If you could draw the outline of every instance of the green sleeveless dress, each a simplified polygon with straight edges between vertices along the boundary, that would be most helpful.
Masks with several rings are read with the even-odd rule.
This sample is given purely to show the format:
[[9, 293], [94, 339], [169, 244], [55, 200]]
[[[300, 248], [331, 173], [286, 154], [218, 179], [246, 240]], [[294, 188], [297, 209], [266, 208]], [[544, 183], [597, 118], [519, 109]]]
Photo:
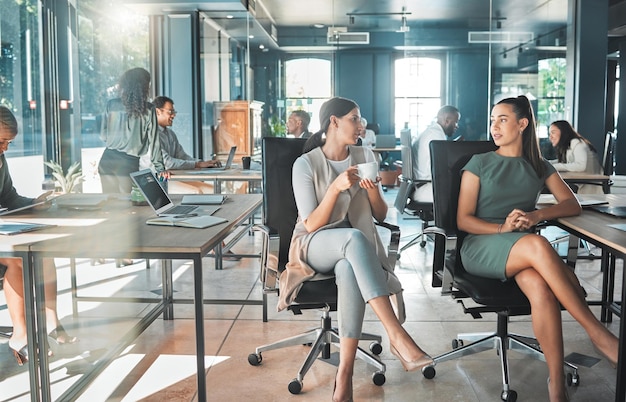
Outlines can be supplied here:
[[[494, 152], [489, 152], [482, 154], [474, 155], [463, 169], [477, 175], [480, 179], [480, 186], [477, 203], [476, 216], [486, 221], [494, 223], [503, 223], [507, 215], [516, 208], [526, 211], [534, 210], [539, 194], [544, 186], [545, 179], [556, 171], [549, 162], [544, 161], [546, 172], [544, 177], [539, 178], [529, 162], [521, 157], [507, 157], [501, 156]], [[470, 234], [466, 235], [461, 248], [461, 260], [467, 272], [478, 276], [506, 280], [505, 267], [511, 247], [528, 232], [509, 232], [499, 234], [477, 235]]]

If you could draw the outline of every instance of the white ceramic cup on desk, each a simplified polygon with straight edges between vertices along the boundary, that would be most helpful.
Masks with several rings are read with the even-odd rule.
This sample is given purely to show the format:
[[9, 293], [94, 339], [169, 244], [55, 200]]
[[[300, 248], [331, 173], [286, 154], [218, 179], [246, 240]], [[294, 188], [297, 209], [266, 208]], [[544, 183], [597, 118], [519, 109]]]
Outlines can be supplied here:
[[378, 162], [368, 162], [366, 163], [357, 164], [358, 174], [361, 179], [369, 179], [373, 181], [376, 181], [378, 170]]

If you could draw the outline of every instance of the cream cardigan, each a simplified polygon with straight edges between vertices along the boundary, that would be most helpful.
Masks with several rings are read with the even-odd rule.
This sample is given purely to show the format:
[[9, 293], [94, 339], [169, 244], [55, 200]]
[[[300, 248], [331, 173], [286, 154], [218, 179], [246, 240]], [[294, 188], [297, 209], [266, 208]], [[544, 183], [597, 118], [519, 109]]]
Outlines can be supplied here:
[[[352, 227], [361, 230], [374, 247], [381, 263], [381, 268], [386, 271], [390, 295], [394, 295], [393, 302], [399, 319], [402, 323], [405, 318], [401, 284], [393, 272], [394, 268], [390, 263], [384, 247], [374, 224], [368, 197], [366, 192], [356, 184], [352, 187], [339, 195], [331, 216], [330, 223], [311, 233], [306, 230], [302, 221], [299, 217], [292, 236], [289, 254], [289, 261], [279, 279], [279, 286], [280, 290], [278, 308], [279, 312], [288, 307], [295, 299], [304, 281], [329, 278], [327, 275], [317, 274], [306, 262], [309, 241], [317, 231], [336, 227], [343, 222], [346, 215]], [[300, 156], [308, 159], [313, 171], [317, 199], [318, 203], [322, 200], [329, 186], [337, 176], [327, 160], [320, 147]], [[365, 152], [371, 152], [371, 150], [356, 146], [350, 146], [350, 166], [365, 162]]]

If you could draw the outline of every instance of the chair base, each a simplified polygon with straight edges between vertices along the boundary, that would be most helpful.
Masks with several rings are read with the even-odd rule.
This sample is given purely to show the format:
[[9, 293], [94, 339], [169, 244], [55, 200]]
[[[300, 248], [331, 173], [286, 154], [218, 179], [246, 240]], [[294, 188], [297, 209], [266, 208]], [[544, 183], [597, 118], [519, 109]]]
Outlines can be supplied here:
[[[251, 365], [259, 365], [262, 361], [262, 353], [267, 351], [279, 349], [291, 346], [311, 344], [311, 349], [296, 376], [289, 385], [289, 391], [293, 394], [299, 393], [302, 388], [304, 377], [314, 362], [320, 354], [322, 359], [330, 359], [330, 348], [331, 344], [339, 345], [339, 340], [338, 329], [331, 327], [331, 320], [329, 311], [324, 310], [321, 319], [321, 326], [310, 330], [304, 333], [269, 344], [257, 347], [254, 354], [248, 355], [248, 360]], [[360, 347], [357, 347], [356, 357], [375, 367], [376, 371], [373, 376], [373, 382], [377, 385], [383, 385], [385, 381], [385, 377], [386, 365], [369, 353]], [[364, 333], [360, 336], [360, 340], [369, 340], [373, 342], [369, 349], [376, 355], [382, 351], [381, 343], [383, 338], [377, 335]]]
[[[515, 400], [517, 393], [509, 388], [509, 366], [507, 356], [508, 350], [514, 350], [518, 352], [526, 354], [534, 358], [545, 362], [545, 358], [536, 339], [531, 337], [524, 336], [508, 333], [508, 314], [498, 313], [498, 318], [497, 331], [494, 333], [476, 333], [458, 334], [456, 339], [453, 342], [453, 350], [432, 358], [435, 365], [450, 360], [479, 353], [488, 350], [495, 349], [500, 359], [502, 374], [502, 390], [501, 399], [505, 400]], [[568, 376], [568, 385], [579, 385], [578, 367], [568, 362], [564, 362], [565, 367], [572, 371]], [[433, 378], [435, 374], [433, 370], [428, 373], [425, 370], [424, 374], [426, 378]], [[464, 340], [468, 340], [472, 343], [463, 346]]]

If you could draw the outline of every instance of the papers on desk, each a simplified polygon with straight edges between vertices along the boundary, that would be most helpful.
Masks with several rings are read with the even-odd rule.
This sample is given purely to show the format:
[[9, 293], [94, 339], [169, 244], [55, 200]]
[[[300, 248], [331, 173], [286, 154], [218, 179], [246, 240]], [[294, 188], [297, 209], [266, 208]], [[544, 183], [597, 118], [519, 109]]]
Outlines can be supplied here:
[[[577, 195], [577, 199], [582, 207], [587, 207], [595, 205], [601, 205], [608, 204], [608, 201], [600, 199], [587, 198], [587, 197], [584, 198]], [[538, 199], [537, 204], [544, 204], [553, 205], [557, 203], [555, 197], [551, 194], [540, 194]]]
[[626, 231], [626, 224], [611, 224], [607, 226], [620, 230], [625, 231]]
[[223, 218], [209, 215], [202, 215], [200, 216], [186, 217], [178, 218], [170, 216], [166, 216], [151, 218], [145, 222], [150, 225], [172, 226], [201, 229], [227, 222], [227, 220]]
[[23, 222], [8, 221], [0, 220], [0, 235], [14, 235], [38, 230], [46, 228], [56, 226], [49, 224], [29, 223]]

